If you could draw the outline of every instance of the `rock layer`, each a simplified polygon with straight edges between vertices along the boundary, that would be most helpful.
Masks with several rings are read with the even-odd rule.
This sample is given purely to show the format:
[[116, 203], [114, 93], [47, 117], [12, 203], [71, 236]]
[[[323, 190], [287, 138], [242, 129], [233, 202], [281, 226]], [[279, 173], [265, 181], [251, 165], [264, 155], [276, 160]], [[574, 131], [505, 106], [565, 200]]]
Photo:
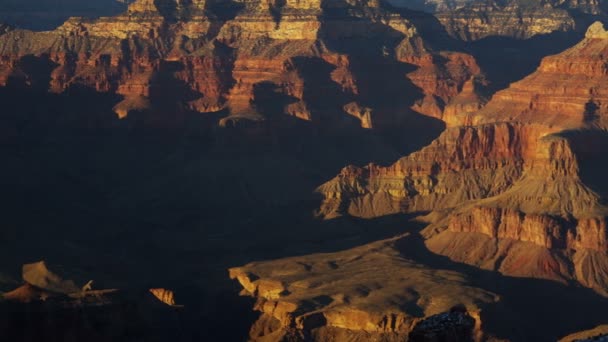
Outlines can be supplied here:
[[493, 294], [472, 286], [464, 275], [457, 272], [427, 268], [408, 259], [395, 250], [397, 238], [338, 253], [322, 254], [261, 263], [255, 263], [230, 270], [230, 276], [240, 282], [244, 289], [244, 294], [257, 298], [256, 309], [263, 313], [258, 322], [251, 330], [251, 340], [281, 340], [287, 336], [295, 340], [331, 340], [347, 338], [354, 341], [363, 341], [372, 338], [390, 341], [405, 340], [413, 330], [415, 335], [424, 334], [423, 326], [429, 325], [423, 318], [447, 312], [456, 305], [463, 305], [473, 318], [468, 316], [464, 336], [481, 325], [479, 313], [482, 308], [499, 299]]
[[[355, 103], [368, 109], [366, 118], [358, 117], [360, 126], [369, 128], [396, 123], [402, 115], [388, 112], [418, 113], [441, 118], [446, 104], [460, 93], [463, 85], [482, 72], [469, 54], [429, 51], [413, 24], [399, 14], [385, 9], [375, 2], [354, 3], [347, 6], [332, 2], [301, 1], [278, 4], [259, 2], [236, 3], [225, 8], [201, 1], [187, 2], [138, 0], [129, 5], [128, 11], [121, 15], [96, 19], [72, 18], [54, 31], [36, 32], [17, 30], [2, 35], [0, 39], [0, 85], [15, 84], [34, 85], [60, 93], [75, 87], [86, 87], [123, 96], [124, 100], [116, 105], [116, 113], [123, 118], [131, 111], [188, 110], [205, 113], [227, 109], [237, 120], [258, 114], [268, 118], [276, 112], [288, 114], [304, 120], [319, 121], [350, 122], [347, 103]], [[264, 108], [252, 104], [265, 102], [268, 96], [281, 105], [276, 108]], [[377, 41], [364, 51], [357, 48], [362, 41]], [[362, 67], [377, 64], [378, 74]], [[329, 91], [336, 100], [320, 101]], [[396, 103], [386, 104], [386, 99], [403, 99]], [[396, 81], [384, 82], [384, 76], [391, 76]], [[49, 85], [44, 77], [48, 71], [50, 78]]]

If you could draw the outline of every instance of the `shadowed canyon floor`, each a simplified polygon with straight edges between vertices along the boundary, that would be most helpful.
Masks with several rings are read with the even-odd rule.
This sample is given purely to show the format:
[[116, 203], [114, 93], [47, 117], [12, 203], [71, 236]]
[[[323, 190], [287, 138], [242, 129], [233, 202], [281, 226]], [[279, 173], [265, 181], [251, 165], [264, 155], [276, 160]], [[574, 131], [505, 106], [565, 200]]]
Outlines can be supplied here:
[[[605, 19], [603, 4], [594, 1], [502, 2], [436, 2], [429, 14], [373, 1], [272, 1], [228, 2], [136, 0], [121, 14], [94, 19], [71, 18], [53, 31], [37, 32], [0, 25], [0, 175], [3, 221], [0, 231], [0, 296], [0, 315], [19, 314], [10, 333], [13, 340], [26, 339], [39, 325], [59, 327], [47, 331], [50, 339], [63, 339], [83, 322], [78, 334], [91, 334], [99, 341], [148, 339], [184, 341], [343, 341], [415, 341], [428, 339], [436, 329], [458, 330], [458, 340], [551, 341], [608, 323], [605, 312], [608, 290], [608, 244], [605, 170], [608, 36], [598, 19]], [[122, 297], [81, 314], [38, 301], [22, 306], [9, 300], [41, 289], [20, 276], [20, 265], [46, 259], [58, 273], [83, 285], [93, 277], [96, 289], [115, 288], [136, 298]], [[160, 306], [156, 317], [142, 315], [149, 289], [158, 289], [159, 297], [185, 305], [179, 309]], [[113, 313], [134, 325], [114, 324]], [[509, 19], [508, 13], [518, 13], [520, 20]]]
[[[329, 222], [314, 219], [312, 215], [319, 201], [311, 190], [346, 164], [370, 160], [391, 161], [402, 152], [372, 133], [360, 130], [343, 135], [320, 131], [303, 122], [284, 132], [261, 140], [243, 140], [240, 130], [212, 128], [196, 115], [189, 115], [185, 127], [171, 132], [143, 127], [136, 120], [118, 121], [103, 96], [92, 92], [61, 96], [3, 89], [0, 93], [4, 102], [18, 104], [25, 115], [19, 116], [19, 133], [2, 144], [7, 167], [2, 170], [6, 223], [2, 233], [2, 267], [16, 280], [18, 264], [43, 259], [62, 266], [69, 277], [92, 276], [100, 286], [128, 289], [163, 286], [175, 289], [186, 303], [185, 334], [195, 340], [203, 335], [221, 339], [239, 339], [245, 336], [254, 316], [249, 301], [236, 297], [237, 291], [226, 275], [226, 268], [256, 259], [270, 259], [292, 255], [325, 252], [352, 247], [401, 233], [399, 224], [390, 224], [397, 219], [386, 218], [370, 221], [353, 218]], [[82, 127], [96, 114], [99, 120], [89, 131]], [[89, 100], [99, 104], [97, 114], [87, 109]], [[15, 287], [15, 281], [3, 281], [3, 291]], [[66, 115], [66, 103], [73, 107], [73, 116]], [[34, 103], [25, 100], [33, 96], [46, 101]], [[362, 145], [353, 153], [353, 143]]]

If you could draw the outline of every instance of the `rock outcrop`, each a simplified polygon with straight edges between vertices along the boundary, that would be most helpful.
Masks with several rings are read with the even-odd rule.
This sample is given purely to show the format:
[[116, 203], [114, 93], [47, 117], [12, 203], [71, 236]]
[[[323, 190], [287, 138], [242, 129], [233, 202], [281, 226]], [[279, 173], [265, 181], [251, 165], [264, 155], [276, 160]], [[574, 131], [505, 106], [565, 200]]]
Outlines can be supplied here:
[[[22, 273], [24, 284], [13, 290], [0, 295], [0, 335], [5, 339], [15, 341], [46, 340], [77, 341], [94, 339], [96, 341], [113, 341], [117, 339], [128, 341], [146, 340], [151, 341], [161, 341], [178, 336], [179, 326], [174, 324], [175, 304], [166, 301], [166, 295], [161, 297], [155, 289], [140, 294], [136, 291], [132, 293], [118, 290], [93, 290], [90, 282], [81, 289], [76, 287], [73, 281], [64, 279], [49, 270], [43, 261], [24, 265]], [[155, 326], [157, 317], [162, 317], [164, 326]]]
[[[441, 326], [451, 321], [452, 328], [462, 327], [461, 337], [471, 336], [478, 332], [481, 325], [479, 314], [482, 308], [499, 300], [496, 295], [472, 286], [466, 276], [457, 272], [425, 267], [401, 255], [395, 248], [397, 238], [342, 252], [285, 259], [278, 261], [254, 263], [230, 270], [231, 278], [238, 280], [244, 289], [243, 294], [256, 297], [256, 309], [263, 313], [258, 322], [251, 328], [250, 339], [256, 341], [281, 341], [287, 336], [294, 340], [344, 340], [363, 341], [371, 338], [389, 341], [406, 340], [409, 334], [416, 341], [434, 332], [440, 334]], [[460, 304], [469, 314], [459, 313], [439, 315]], [[443, 333], [454, 335], [449, 327]], [[453, 321], [454, 316], [459, 323]]]

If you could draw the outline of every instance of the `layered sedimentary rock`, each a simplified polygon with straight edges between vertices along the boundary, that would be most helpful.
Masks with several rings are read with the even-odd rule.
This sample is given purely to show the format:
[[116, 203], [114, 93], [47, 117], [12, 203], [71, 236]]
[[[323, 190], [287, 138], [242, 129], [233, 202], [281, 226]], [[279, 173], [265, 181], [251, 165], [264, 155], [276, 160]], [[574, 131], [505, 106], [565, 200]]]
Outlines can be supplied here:
[[[365, 341], [371, 338], [388, 341], [405, 341], [410, 333], [418, 340], [435, 329], [442, 330], [444, 334], [454, 337], [458, 327], [463, 327], [459, 339], [478, 334], [481, 323], [479, 315], [481, 309], [499, 299], [496, 295], [472, 286], [466, 276], [457, 272], [428, 268], [405, 257], [396, 250], [395, 245], [399, 240], [393, 239], [342, 252], [293, 258], [277, 261], [255, 263], [230, 270], [230, 276], [240, 282], [244, 289], [244, 294], [257, 297], [256, 309], [263, 313], [258, 322], [252, 327], [250, 336], [252, 340], [266, 341], [295, 340], [340, 340]], [[463, 312], [468, 312], [464, 323], [446, 327], [445, 323], [451, 319], [435, 317], [425, 322], [425, 317], [441, 314], [458, 305], [463, 306]]]
[[[96, 19], [72, 18], [55, 30], [47, 32], [13, 31], [3, 35], [0, 44], [0, 84], [25, 84], [46, 87], [40, 73], [50, 73], [49, 90], [60, 93], [73, 87], [86, 87], [123, 96], [124, 100], [116, 105], [116, 113], [123, 118], [131, 111], [186, 110], [213, 113], [227, 108], [233, 121], [260, 115], [267, 118], [276, 112], [311, 121], [349, 122], [351, 115], [358, 119], [360, 126], [369, 128], [396, 123], [404, 113], [418, 112], [441, 119], [446, 105], [462, 91], [463, 85], [481, 73], [474, 59], [467, 54], [429, 51], [412, 23], [397, 13], [385, 9], [377, 2], [354, 2], [349, 4], [316, 1], [276, 3], [250, 2], [221, 6], [203, 1], [156, 1], [140, 0], [132, 3], [123, 15]], [[269, 99], [282, 104], [269, 109], [259, 105]], [[354, 113], [350, 102], [366, 108], [365, 113]], [[361, 43], [375, 41], [366, 49], [360, 49]], [[320, 101], [326, 94], [331, 94], [333, 101]], [[367, 69], [374, 64], [379, 71]], [[396, 81], [385, 82], [388, 75]]]
[[335, 179], [321, 186], [318, 191], [324, 194], [325, 200], [319, 213], [329, 218], [345, 214], [369, 218], [398, 213], [435, 212], [430, 217], [432, 223], [423, 233], [431, 250], [455, 260], [517, 276], [528, 276], [565, 281], [573, 279], [603, 294], [607, 294], [606, 277], [606, 210], [603, 199], [606, 193], [589, 170], [603, 167], [599, 156], [605, 145], [602, 131], [606, 126], [606, 51], [608, 43], [601, 23], [590, 26], [585, 40], [563, 53], [545, 58], [536, 72], [495, 95], [485, 107], [477, 112], [453, 111], [446, 120], [451, 126], [432, 144], [388, 167], [372, 165], [364, 168], [348, 167]]
[[[364, 167], [347, 166], [337, 177], [317, 189], [325, 198], [317, 214], [324, 219], [351, 216], [370, 219], [397, 214], [428, 214], [418, 219], [428, 224], [419, 234], [425, 249], [455, 261], [512, 277], [548, 279], [556, 283], [569, 284], [576, 282], [604, 296], [608, 295], [608, 235], [604, 202], [606, 190], [596, 178], [606, 168], [599, 157], [606, 145], [606, 83], [608, 75], [605, 69], [608, 42], [602, 24], [590, 26], [585, 40], [563, 53], [545, 58], [536, 72], [495, 95], [487, 104], [475, 91], [475, 77], [464, 81], [460, 92], [451, 98], [439, 117], [449, 125], [444, 133], [428, 146], [403, 158], [391, 166], [368, 165]], [[245, 294], [257, 298], [256, 309], [263, 313], [250, 332], [253, 340], [310, 339], [323, 340], [342, 339], [363, 340], [364, 336], [387, 340], [399, 340], [416, 337], [416, 326], [423, 327], [424, 318], [438, 322], [449, 316], [435, 316], [462, 302], [475, 321], [453, 329], [474, 325], [473, 337], [483, 339], [479, 312], [492, 306], [491, 295], [469, 284], [459, 275], [448, 276], [431, 265], [443, 264], [427, 255], [425, 265], [420, 265], [407, 256], [423, 257], [425, 250], [411, 250], [416, 244], [416, 237], [406, 234], [397, 238], [346, 251], [251, 264], [230, 270], [231, 277], [241, 283]], [[344, 110], [369, 125], [371, 108], [350, 102]], [[413, 81], [449, 95], [451, 89], [435, 86], [433, 81], [421, 77]]]

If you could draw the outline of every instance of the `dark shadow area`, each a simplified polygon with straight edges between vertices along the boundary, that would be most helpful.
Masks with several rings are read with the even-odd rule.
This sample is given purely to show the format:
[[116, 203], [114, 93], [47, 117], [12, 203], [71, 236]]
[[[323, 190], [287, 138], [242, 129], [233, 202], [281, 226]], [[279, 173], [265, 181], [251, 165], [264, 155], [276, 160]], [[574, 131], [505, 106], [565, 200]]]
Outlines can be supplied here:
[[[227, 268], [258, 260], [346, 249], [398, 234], [404, 218], [387, 217], [376, 220], [343, 218], [325, 222], [312, 217], [320, 202], [313, 189], [337, 174], [344, 165], [396, 160], [401, 154], [376, 132], [351, 125], [342, 130], [281, 115], [279, 108], [293, 99], [285, 98], [272, 84], [260, 83], [255, 90], [256, 105], [270, 118], [255, 128], [218, 128], [217, 121], [228, 113], [202, 114], [178, 110], [183, 103], [197, 97], [171, 75], [181, 69], [178, 63], [164, 63], [155, 76], [151, 91], [157, 94], [151, 111], [133, 113], [120, 121], [112, 109], [122, 98], [75, 85], [59, 95], [44, 91], [42, 85], [47, 84], [52, 67], [35, 58], [23, 60], [24, 66], [38, 72], [39, 80], [14, 80], [9, 87], [0, 88], [0, 152], [4, 167], [0, 168], [4, 222], [0, 244], [0, 268], [14, 271], [23, 263], [41, 260], [60, 265], [67, 279], [93, 278], [97, 288], [143, 289], [161, 287], [174, 289], [186, 307], [179, 319], [183, 341], [218, 340], [243, 340], [255, 318], [251, 300], [237, 296], [238, 288], [227, 276]], [[314, 100], [314, 89], [315, 81], [311, 81], [309, 91]]]
[[424, 244], [424, 240], [417, 232], [396, 242], [396, 246], [405, 257], [432, 268], [453, 270], [467, 275], [472, 285], [498, 294], [501, 298], [499, 303], [488, 307], [482, 311], [482, 330], [499, 338], [507, 338], [513, 341], [554, 341], [573, 332], [585, 330], [605, 323], [608, 316], [605, 311], [608, 300], [589, 289], [574, 285], [568, 286], [553, 281], [538, 279], [509, 277], [493, 271], [484, 270], [464, 264], [455, 262], [446, 257], [430, 252]]
[[260, 113], [263, 113], [269, 120], [280, 120], [280, 118], [284, 116], [284, 107], [297, 101], [297, 99], [284, 94], [279, 86], [269, 81], [265, 81], [254, 85], [252, 106]]
[[595, 102], [591, 101], [589, 101], [585, 106], [584, 116], [583, 118], [584, 122], [588, 124], [592, 124], [596, 123], [600, 119], [600, 115], [598, 111], [600, 108]]
[[274, 2], [270, 4], [270, 12], [276, 25], [277, 30], [278, 29], [281, 21], [283, 8], [284, 8], [286, 4], [286, 0], [275, 0]]
[[172, 1], [160, 0], [154, 0], [154, 5], [158, 10], [162, 17], [168, 22], [172, 23], [176, 22], [178, 18], [177, 7], [177, 2]]
[[81, 17], [94, 18], [117, 15], [125, 11], [127, 8], [126, 4], [113, 0], [89, 0], [85, 1], [79, 0], [2, 0], [0, 3], [0, 22], [9, 24], [19, 28], [29, 29], [39, 31], [50, 30], [62, 25], [69, 17]]
[[237, 16], [239, 12], [245, 8], [245, 5], [242, 3], [231, 1], [219, 1], [207, 5], [208, 13], [223, 22], [227, 21], [232, 20]]
[[[597, 130], [578, 130], [576, 131], [568, 131], [560, 133], [560, 135], [566, 137], [570, 142], [577, 158], [579, 164], [580, 176], [582, 182], [600, 195], [604, 202], [608, 195], [608, 182], [606, 182], [606, 176], [608, 173], [608, 161], [604, 156], [604, 152], [608, 147], [608, 132]], [[595, 114], [598, 109], [595, 104], [590, 104], [587, 109], [589, 113], [593, 113], [592, 119], [596, 120]]]

